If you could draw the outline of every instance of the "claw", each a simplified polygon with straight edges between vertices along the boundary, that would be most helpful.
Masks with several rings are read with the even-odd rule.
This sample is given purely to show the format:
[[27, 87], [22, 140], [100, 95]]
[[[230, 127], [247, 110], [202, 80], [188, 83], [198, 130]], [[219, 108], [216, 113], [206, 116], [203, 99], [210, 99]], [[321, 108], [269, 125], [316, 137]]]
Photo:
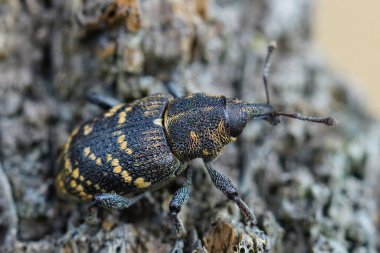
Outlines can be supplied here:
[[177, 239], [173, 248], [170, 252], [171, 253], [183, 253], [184, 243], [182, 239]]
[[98, 219], [97, 215], [98, 211], [97, 213], [97, 208], [95, 206], [91, 205], [88, 209], [89, 214], [85, 221], [88, 225], [93, 226], [95, 226], [99, 224], [100, 223], [100, 219]]
[[261, 248], [262, 249], [266, 252], [269, 252], [270, 248], [270, 242], [268, 236], [256, 226], [252, 226], [251, 228], [251, 232], [252, 232], [255, 238], [256, 246], [257, 248]]

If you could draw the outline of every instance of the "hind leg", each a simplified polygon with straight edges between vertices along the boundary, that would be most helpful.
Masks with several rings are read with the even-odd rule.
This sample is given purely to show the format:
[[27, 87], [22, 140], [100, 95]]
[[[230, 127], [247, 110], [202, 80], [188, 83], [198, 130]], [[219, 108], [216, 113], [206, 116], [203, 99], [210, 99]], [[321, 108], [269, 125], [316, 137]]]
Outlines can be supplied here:
[[249, 207], [239, 196], [238, 192], [236, 188], [232, 183], [230, 179], [225, 175], [212, 168], [211, 163], [206, 163], [205, 161], [205, 165], [207, 169], [213, 183], [217, 188], [221, 191], [231, 200], [235, 202], [241, 211], [248, 221], [252, 232], [258, 239], [260, 243], [264, 245], [266, 251], [269, 251], [270, 246], [268, 238], [266, 234], [259, 229], [256, 225], [256, 218], [253, 212]]
[[179, 88], [175, 83], [168, 81], [166, 82], [164, 82], [165, 87], [168, 93], [174, 97], [176, 98], [179, 97], [183, 96], [184, 91]]
[[91, 206], [99, 206], [112, 209], [123, 209], [127, 208], [143, 198], [144, 194], [139, 195], [133, 198], [128, 198], [120, 195], [109, 193], [100, 193], [102, 194], [97, 194], [94, 196], [94, 200], [92, 201]]
[[89, 207], [90, 216], [86, 219], [89, 224], [96, 224], [98, 223], [97, 214], [97, 207], [103, 207], [111, 209], [122, 209], [127, 208], [143, 198], [144, 194], [139, 195], [133, 198], [127, 198], [123, 196], [115, 194], [107, 193], [103, 193], [99, 194], [95, 194], [94, 198]]
[[177, 238], [175, 245], [170, 253], [178, 253], [183, 252], [183, 247], [184, 245], [183, 238], [186, 234], [186, 230], [181, 220], [178, 216], [180, 212], [182, 207], [188, 200], [191, 192], [192, 184], [192, 175], [190, 170], [187, 170], [187, 176], [186, 183], [179, 189], [175, 192], [169, 205], [169, 209], [173, 224], [176, 232]]
[[113, 107], [121, 103], [121, 102], [114, 98], [103, 95], [96, 93], [89, 93], [86, 95], [86, 99], [91, 103], [96, 105], [105, 110], [108, 110]]

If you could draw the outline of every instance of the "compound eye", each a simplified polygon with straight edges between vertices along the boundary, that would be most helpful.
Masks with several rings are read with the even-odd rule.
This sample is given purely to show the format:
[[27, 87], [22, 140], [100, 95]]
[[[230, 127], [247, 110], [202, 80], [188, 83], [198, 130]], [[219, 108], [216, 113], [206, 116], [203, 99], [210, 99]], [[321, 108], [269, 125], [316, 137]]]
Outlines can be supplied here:
[[236, 115], [229, 116], [230, 135], [232, 137], [236, 137], [240, 135], [244, 129], [248, 121], [247, 117], [246, 115], [238, 114], [234, 114]]

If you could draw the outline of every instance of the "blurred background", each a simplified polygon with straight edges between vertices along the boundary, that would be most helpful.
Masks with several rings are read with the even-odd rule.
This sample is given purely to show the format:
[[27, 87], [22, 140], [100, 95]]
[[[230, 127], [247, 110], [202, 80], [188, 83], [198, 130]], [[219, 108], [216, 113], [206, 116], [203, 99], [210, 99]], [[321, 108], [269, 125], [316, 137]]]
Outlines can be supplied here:
[[380, 65], [380, 1], [376, 0], [368, 0], [364, 2], [355, 0], [321, 0], [317, 2], [317, 11], [314, 25], [315, 37], [320, 51], [324, 53], [331, 65], [340, 72], [344, 72], [347, 77], [354, 81], [357, 86], [362, 86], [361, 88], [367, 97], [367, 105], [378, 118], [380, 117], [380, 101], [379, 97], [380, 89], [380, 73], [379, 69]]

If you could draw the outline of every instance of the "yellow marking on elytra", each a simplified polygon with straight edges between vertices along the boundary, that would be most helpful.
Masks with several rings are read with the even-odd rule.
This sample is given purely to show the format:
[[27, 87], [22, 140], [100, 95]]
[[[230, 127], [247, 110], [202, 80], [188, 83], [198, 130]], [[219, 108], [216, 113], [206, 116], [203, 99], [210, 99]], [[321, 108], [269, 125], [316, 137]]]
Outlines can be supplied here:
[[90, 147], [86, 147], [84, 150], [84, 154], [86, 158], [91, 152]]
[[94, 187], [96, 190], [99, 190], [100, 188], [99, 184], [95, 184]]
[[68, 194], [68, 192], [66, 188], [65, 189], [63, 185], [60, 189], [60, 191], [64, 194]]
[[62, 186], [59, 182], [59, 184], [57, 188], [58, 191], [63, 195], [67, 195], [68, 193], [67, 189], [65, 188], [64, 183]]
[[125, 142], [127, 141], [123, 142], [120, 144], [120, 148], [121, 150], [125, 150], [127, 147], [127, 142]]
[[63, 178], [61, 179], [65, 178], [71, 174], [72, 170], [70, 169], [71, 170], [67, 170], [65, 167], [65, 169], [61, 171], [59, 175]]
[[210, 154], [208, 150], [209, 149], [203, 149], [202, 151], [203, 155], [207, 156], [208, 155]]
[[119, 144], [119, 148], [122, 150], [125, 150], [126, 149], [128, 144], [126, 140], [126, 135], [123, 134], [121, 135], [117, 138], [117, 143]]
[[96, 165], [101, 166], [102, 165], [102, 161], [100, 157], [99, 156], [96, 160]]
[[143, 131], [142, 134], [145, 135], [149, 136], [159, 134], [161, 134], [161, 130], [156, 128], [155, 129], [151, 129]]
[[71, 180], [70, 183], [70, 187], [75, 188], [77, 186], [77, 182], [75, 180]]
[[117, 143], [120, 144], [124, 142], [125, 142], [125, 140], [126, 136], [124, 135], [120, 135], [117, 140]]
[[143, 106], [143, 107], [145, 110], [146, 111], [156, 110], [160, 108], [161, 108], [162, 104], [162, 102], [154, 101], [152, 101], [148, 103]]
[[79, 129], [79, 127], [76, 127], [72, 132], [70, 136], [71, 138], [71, 139], [78, 133]]
[[64, 153], [68, 153], [72, 140], [77, 133], [78, 133], [79, 129], [79, 127], [76, 127], [71, 133], [69, 137], [64, 146]]
[[61, 177], [58, 181], [57, 179], [57, 184], [58, 188], [62, 189], [64, 187], [64, 183], [61, 179]]
[[207, 106], [209, 107], [202, 108], [201, 111], [208, 112], [213, 110], [215, 108], [212, 106]]
[[153, 141], [162, 140], [162, 137], [160, 136], [148, 136], [148, 137], [144, 139], [147, 141]]
[[135, 186], [137, 186], [139, 188], [143, 188], [147, 187], [151, 185], [151, 182], [146, 182], [144, 178], [140, 177], [138, 178], [134, 181]]
[[71, 168], [71, 163], [69, 158], [66, 158], [65, 163], [65, 168], [67, 171], [71, 171], [72, 167]]
[[61, 172], [57, 177], [55, 183], [56, 189], [60, 192], [65, 193], [66, 189], [65, 188], [64, 182], [62, 178], [63, 177]]
[[131, 155], [133, 153], [132, 149], [128, 148], [124, 151], [129, 155]]
[[84, 135], [87, 135], [91, 133], [93, 129], [92, 125], [88, 124], [84, 126], [83, 131]]
[[86, 201], [92, 200], [93, 196], [90, 194], [85, 193], [87, 192], [81, 192], [80, 191], [79, 196], [83, 198], [81, 199], [88, 200]]
[[115, 113], [125, 104], [119, 104], [119, 105], [112, 107], [108, 112], [103, 115], [106, 117], [111, 117], [115, 115]]
[[121, 173], [121, 175], [124, 181], [128, 183], [132, 181], [132, 178], [126, 170], [123, 170]]
[[194, 131], [190, 131], [190, 135], [191, 139], [195, 142], [198, 142], [199, 138], [198, 134]]
[[162, 119], [156, 119], [152, 122], [156, 125], [159, 126], [163, 126], [163, 122]]
[[144, 116], [150, 117], [148, 116], [155, 116], [156, 115], [161, 111], [157, 110], [150, 109], [144, 112]]
[[123, 111], [119, 113], [118, 124], [122, 124], [126, 122], [126, 118], [127, 114], [125, 111]]
[[230, 142], [234, 142], [238, 139], [236, 137], [230, 137]]
[[84, 177], [81, 175], [80, 177], [79, 175], [79, 180], [82, 181], [84, 181]]
[[113, 169], [113, 173], [118, 174], [122, 172], [122, 168], [120, 164], [119, 165], [119, 160], [116, 158], [112, 158], [112, 155], [108, 154], [107, 153], [107, 157], [106, 159], [108, 163], [109, 161], [114, 168]]
[[87, 180], [86, 183], [88, 186], [92, 185], [92, 182], [89, 180]]
[[159, 148], [163, 146], [164, 145], [160, 142], [156, 142], [158, 143], [154, 143], [149, 146], [149, 147], [153, 149], [154, 148]]
[[74, 169], [72, 173], [72, 177], [76, 179], [79, 177], [79, 169], [77, 168], [75, 169]]
[[118, 166], [114, 167], [113, 171], [115, 174], [119, 174], [122, 170], [122, 167], [120, 165], [116, 165]]
[[95, 161], [97, 157], [96, 156], [94, 153], [91, 153], [89, 156], [90, 160]]
[[78, 192], [82, 192], [84, 189], [82, 185], [80, 184], [78, 185], [77, 185], [76, 189]]
[[113, 167], [114, 166], [115, 167], [119, 165], [119, 160], [115, 158], [116, 159], [113, 159], [111, 163]]

